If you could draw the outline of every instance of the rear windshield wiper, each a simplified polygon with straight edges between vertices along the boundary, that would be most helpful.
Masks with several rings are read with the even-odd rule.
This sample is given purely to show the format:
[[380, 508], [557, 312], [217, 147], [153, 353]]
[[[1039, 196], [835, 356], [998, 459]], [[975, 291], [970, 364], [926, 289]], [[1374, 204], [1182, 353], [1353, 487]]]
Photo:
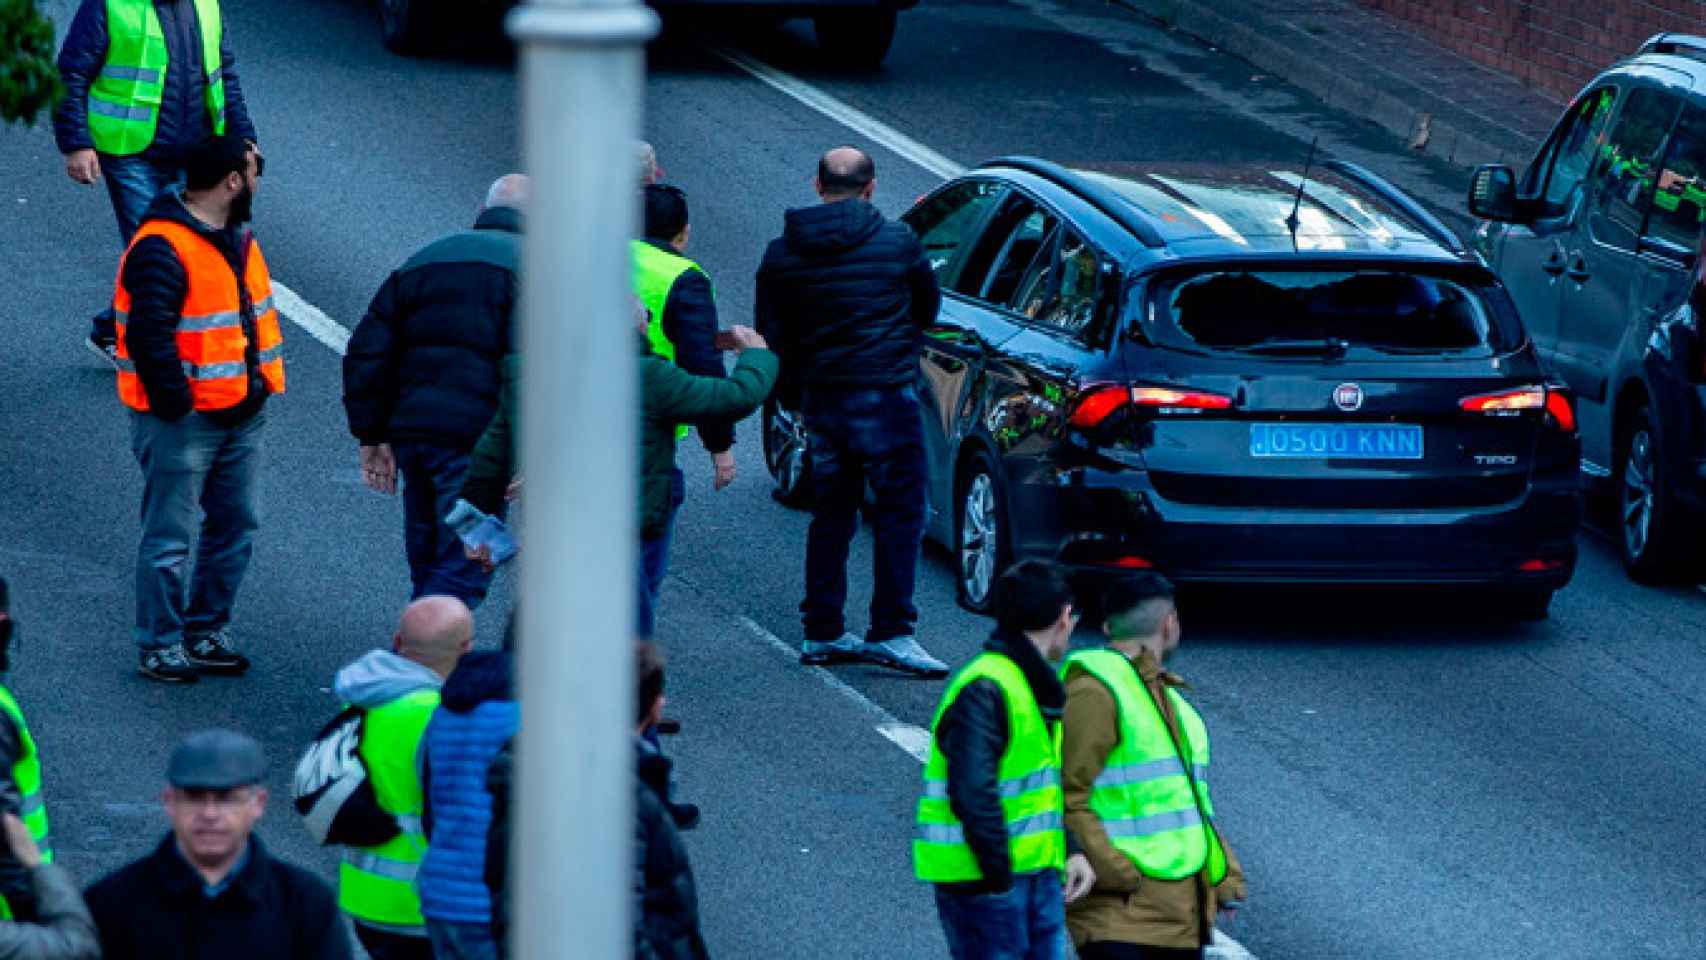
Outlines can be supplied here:
[[1282, 356], [1289, 355], [1317, 355], [1329, 357], [1342, 357], [1349, 349], [1349, 341], [1341, 338], [1318, 338], [1314, 339], [1272, 339], [1241, 347], [1234, 348], [1236, 352], [1253, 354]]

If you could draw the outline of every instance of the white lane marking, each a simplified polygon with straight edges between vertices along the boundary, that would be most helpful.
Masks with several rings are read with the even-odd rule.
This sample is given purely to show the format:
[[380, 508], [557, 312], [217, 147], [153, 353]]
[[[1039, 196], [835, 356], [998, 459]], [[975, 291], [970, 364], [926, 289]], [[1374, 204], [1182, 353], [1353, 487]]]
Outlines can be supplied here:
[[965, 170], [964, 166], [810, 84], [736, 50], [720, 46], [709, 46], [711, 52], [766, 84], [831, 119], [855, 131], [924, 169], [946, 179], [960, 175]]
[[[875, 729], [922, 763], [928, 756], [929, 732], [921, 727], [905, 723], [824, 668], [815, 666], [803, 668], [825, 685], [851, 702], [875, 722]], [[789, 660], [797, 662], [799, 651], [786, 643], [748, 617], [741, 616], [737, 618], [741, 626]]]
[[351, 334], [349, 330], [306, 301], [288, 287], [275, 280], [272, 286], [276, 306], [281, 313], [339, 356], [345, 355]]
[[[885, 709], [823, 667], [805, 667], [823, 684], [843, 696], [876, 721], [875, 730], [921, 763], [925, 763], [929, 755], [931, 734], [927, 729], [900, 721]], [[1255, 956], [1235, 940], [1216, 929], [1214, 944], [1205, 950], [1205, 960], [1258, 960]], [[742, 627], [790, 661], [797, 661], [799, 651], [783, 641], [748, 617], [740, 616], [736, 619]]]

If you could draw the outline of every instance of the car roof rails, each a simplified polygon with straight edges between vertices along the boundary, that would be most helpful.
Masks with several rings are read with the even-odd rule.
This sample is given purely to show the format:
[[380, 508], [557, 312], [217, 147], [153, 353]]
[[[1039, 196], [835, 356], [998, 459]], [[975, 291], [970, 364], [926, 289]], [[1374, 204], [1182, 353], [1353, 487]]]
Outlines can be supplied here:
[[1044, 178], [1070, 190], [1133, 234], [1144, 246], [1154, 248], [1166, 246], [1148, 211], [1131, 201], [1106, 188], [1091, 182], [1056, 163], [1028, 156], [1008, 155], [989, 160], [979, 165], [979, 169], [1006, 167], [1017, 169]]
[[1676, 54], [1699, 60], [1706, 60], [1706, 37], [1679, 33], [1658, 33], [1643, 43], [1637, 51], [1636, 55], [1653, 53], [1666, 54]]
[[1322, 162], [1322, 166], [1363, 186], [1395, 207], [1450, 252], [1457, 254], [1467, 253], [1463, 243], [1447, 226], [1406, 193], [1379, 176], [1359, 165], [1345, 160], [1330, 159]]

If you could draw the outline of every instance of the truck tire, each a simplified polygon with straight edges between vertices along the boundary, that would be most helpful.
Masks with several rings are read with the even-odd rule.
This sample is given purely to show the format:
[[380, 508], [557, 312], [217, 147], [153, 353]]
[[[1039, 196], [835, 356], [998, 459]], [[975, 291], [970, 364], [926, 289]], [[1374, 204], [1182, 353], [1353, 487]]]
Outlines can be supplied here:
[[892, 44], [897, 26], [897, 11], [890, 9], [843, 10], [820, 14], [814, 20], [814, 31], [820, 50], [828, 60], [839, 66], [860, 69], [875, 69], [880, 67]]
[[377, 0], [379, 18], [383, 43], [391, 51], [406, 56], [419, 56], [436, 52], [443, 39], [440, 0]]

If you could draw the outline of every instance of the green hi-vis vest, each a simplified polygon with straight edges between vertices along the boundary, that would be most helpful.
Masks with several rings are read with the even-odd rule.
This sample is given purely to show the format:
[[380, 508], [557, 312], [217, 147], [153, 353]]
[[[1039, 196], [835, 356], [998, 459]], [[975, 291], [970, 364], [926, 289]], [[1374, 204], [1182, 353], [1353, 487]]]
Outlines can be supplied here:
[[370, 927], [403, 935], [425, 936], [424, 920], [414, 880], [428, 848], [423, 826], [424, 795], [417, 760], [421, 740], [440, 699], [440, 691], [425, 688], [365, 712], [359, 755], [365, 764], [380, 807], [397, 818], [403, 833], [382, 845], [365, 848], [346, 847], [340, 869], [339, 906], [353, 918]]
[[1195, 875], [1207, 866], [1211, 884], [1218, 884], [1226, 874], [1226, 857], [1214, 825], [1207, 776], [1210, 755], [1208, 734], [1199, 714], [1173, 689], [1167, 690], [1183, 739], [1176, 743], [1160, 710], [1129, 660], [1121, 652], [1106, 648], [1076, 652], [1063, 663], [1062, 677], [1074, 664], [1104, 684], [1114, 696], [1119, 714], [1119, 741], [1092, 787], [1088, 805], [1100, 820], [1112, 844], [1146, 876], [1174, 881]]
[[[684, 274], [692, 270], [702, 270], [694, 261], [662, 249], [647, 241], [635, 240], [630, 242], [633, 267], [633, 292], [650, 314], [647, 335], [653, 351], [674, 363], [677, 348], [664, 332], [663, 315], [669, 294], [677, 280]], [[684, 439], [690, 430], [687, 425], [678, 425], [676, 435], [678, 440]]]
[[[88, 126], [97, 151], [123, 156], [139, 154], [153, 142], [166, 83], [168, 49], [154, 0], [106, 0], [108, 45], [105, 61], [88, 94]], [[206, 104], [214, 135], [223, 134], [225, 127], [225, 94], [223, 85], [221, 48], [222, 24], [218, 0], [195, 0], [202, 50], [202, 67], [206, 80]]]
[[[21, 743], [21, 752], [10, 773], [20, 796], [20, 816], [40, 850], [44, 861], [51, 862], [53, 858], [50, 841], [49, 823], [41, 788], [41, 768], [37, 746], [29, 730], [17, 701], [6, 687], [0, 685], [0, 707], [18, 729]], [[0, 896], [0, 919], [9, 920], [14, 916], [4, 898]]]
[[1019, 666], [1005, 655], [986, 651], [966, 665], [951, 679], [932, 723], [933, 738], [929, 758], [923, 770], [923, 794], [918, 804], [913, 851], [916, 877], [923, 882], [958, 883], [983, 879], [979, 865], [950, 804], [947, 787], [948, 763], [933, 737], [938, 723], [963, 689], [972, 682], [988, 679], [1000, 686], [1006, 706], [1009, 741], [998, 768], [998, 788], [1006, 821], [1013, 872], [1023, 873], [1064, 867], [1063, 795], [1060, 784], [1060, 746], [1058, 725], [1048, 725]]

